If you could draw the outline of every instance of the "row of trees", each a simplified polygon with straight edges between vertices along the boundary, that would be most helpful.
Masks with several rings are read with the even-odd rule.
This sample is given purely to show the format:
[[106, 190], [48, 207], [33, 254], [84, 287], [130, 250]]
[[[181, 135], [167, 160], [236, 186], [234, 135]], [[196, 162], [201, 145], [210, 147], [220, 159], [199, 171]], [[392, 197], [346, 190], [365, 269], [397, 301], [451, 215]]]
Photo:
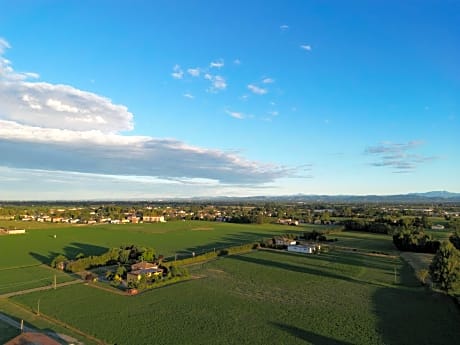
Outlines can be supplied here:
[[429, 253], [435, 253], [439, 250], [440, 246], [440, 242], [433, 239], [431, 235], [426, 234], [422, 231], [414, 230], [399, 230], [393, 234], [393, 243], [399, 250], [403, 251], [407, 251]]
[[73, 261], [63, 255], [59, 255], [52, 260], [51, 266], [55, 268], [65, 269], [66, 271], [73, 272], [80, 272], [91, 268], [117, 264], [128, 264], [132, 262], [145, 261], [155, 261], [155, 251], [153, 248], [143, 247], [139, 247], [132, 245], [128, 246], [122, 246], [118, 248], [113, 248], [102, 254], [97, 256], [92, 256], [84, 257], [83, 254], [79, 254]]

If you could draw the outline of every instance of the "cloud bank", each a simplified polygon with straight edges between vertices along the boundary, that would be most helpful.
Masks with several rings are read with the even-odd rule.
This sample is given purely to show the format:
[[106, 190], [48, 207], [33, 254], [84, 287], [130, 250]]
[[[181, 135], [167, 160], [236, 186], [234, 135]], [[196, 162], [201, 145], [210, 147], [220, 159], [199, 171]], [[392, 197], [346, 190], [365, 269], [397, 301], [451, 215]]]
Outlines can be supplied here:
[[[67, 173], [97, 174], [110, 176], [141, 176], [171, 181], [213, 181], [220, 184], [241, 185], [262, 185], [293, 174], [293, 168], [247, 160], [238, 153], [199, 147], [187, 144], [179, 140], [122, 134], [124, 132], [133, 130], [133, 115], [126, 106], [113, 103], [110, 99], [91, 92], [80, 90], [71, 86], [31, 80], [39, 76], [34, 73], [21, 73], [14, 70], [10, 61], [2, 56], [11, 47], [6, 40], [0, 38], [0, 150], [2, 154], [1, 166], [11, 169], [34, 169], [42, 171], [61, 171]], [[203, 77], [211, 81], [211, 91], [224, 90], [227, 86], [225, 79], [218, 75], [207, 74]], [[172, 77], [181, 80], [185, 73], [179, 65], [174, 65]], [[192, 76], [199, 76], [201, 71], [197, 68], [186, 70]], [[216, 61], [212, 67], [220, 68], [224, 61]], [[184, 97], [193, 98], [187, 92]], [[237, 117], [236, 113], [229, 115]]]

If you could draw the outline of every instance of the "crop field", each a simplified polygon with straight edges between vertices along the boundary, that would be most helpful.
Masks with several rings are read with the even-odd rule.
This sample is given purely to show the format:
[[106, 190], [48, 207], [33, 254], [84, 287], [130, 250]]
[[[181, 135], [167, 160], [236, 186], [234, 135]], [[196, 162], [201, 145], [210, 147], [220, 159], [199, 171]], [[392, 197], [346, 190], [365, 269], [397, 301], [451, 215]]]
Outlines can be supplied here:
[[338, 246], [342, 246], [359, 249], [359, 250], [374, 251], [379, 251], [389, 253], [397, 251], [393, 244], [391, 235], [376, 234], [361, 232], [345, 232], [345, 231], [327, 235], [327, 237], [333, 239], [337, 237], [338, 241], [332, 243]]
[[276, 251], [260, 251], [227, 257], [195, 267], [193, 271], [206, 277], [128, 297], [115, 295], [84, 285], [78, 285], [13, 297], [15, 301], [34, 311], [39, 298], [41, 312], [65, 322], [85, 332], [110, 343], [139, 345], [146, 344], [265, 344], [269, 343], [337, 345], [362, 344], [446, 344], [459, 337], [460, 316], [456, 306], [445, 296], [428, 292], [418, 285], [409, 266], [398, 258], [335, 250], [318, 256], [308, 256]]
[[[87, 255], [100, 254], [113, 247], [117, 247], [124, 244], [133, 244], [152, 247], [156, 249], [158, 254], [169, 256], [178, 252], [188, 256], [193, 251], [197, 253], [201, 251], [224, 247], [257, 240], [279, 234], [296, 231], [295, 227], [268, 224], [262, 225], [251, 225], [220, 223], [216, 222], [191, 221], [183, 222], [178, 221], [158, 224], [131, 224], [119, 225], [109, 224], [85, 226], [76, 226], [49, 224], [47, 229], [42, 222], [26, 223], [25, 226], [38, 226], [37, 230], [30, 228], [25, 235], [8, 235], [0, 236], [0, 269], [4, 268], [33, 265], [50, 262], [57, 254], [61, 253], [71, 258], [80, 253]], [[23, 223], [18, 222], [18, 228]]]
[[38, 266], [29, 266], [25, 267], [4, 269], [0, 269], [0, 295], [11, 292], [16, 291], [29, 289], [44, 286], [50, 285], [54, 283], [54, 275], [56, 275], [56, 282], [61, 283], [75, 279], [63, 272], [52, 269], [48, 267]]

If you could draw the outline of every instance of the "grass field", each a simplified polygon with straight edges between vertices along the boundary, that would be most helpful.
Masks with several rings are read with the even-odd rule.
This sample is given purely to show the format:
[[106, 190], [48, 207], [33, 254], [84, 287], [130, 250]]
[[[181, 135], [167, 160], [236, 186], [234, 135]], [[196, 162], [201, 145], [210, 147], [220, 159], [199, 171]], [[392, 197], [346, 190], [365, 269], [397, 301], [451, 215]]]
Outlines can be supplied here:
[[56, 275], [56, 282], [60, 283], [72, 280], [75, 278], [63, 272], [52, 269], [48, 267], [38, 266], [29, 266], [20, 268], [0, 269], [0, 295], [11, 292], [16, 291], [29, 289], [53, 284], [54, 280], [54, 275]]
[[184, 222], [179, 221], [160, 224], [135, 224], [117, 225], [109, 224], [89, 226], [74, 226], [37, 223], [26, 223], [26, 226], [37, 226], [37, 229], [29, 229], [25, 235], [0, 236], [0, 269], [5, 268], [38, 264], [50, 262], [52, 258], [61, 253], [71, 258], [82, 251], [85, 255], [100, 254], [110, 248], [119, 246], [123, 244], [133, 244], [147, 246], [155, 248], [158, 254], [169, 256], [179, 252], [190, 254], [193, 251], [197, 253], [204, 250], [225, 247], [255, 240], [281, 233], [297, 231], [295, 227], [268, 224], [262, 225], [252, 225], [232, 224], [213, 222], [191, 221]]
[[338, 240], [337, 242], [333, 242], [334, 245], [360, 249], [358, 250], [373, 251], [379, 251], [389, 253], [394, 253], [396, 249], [393, 244], [392, 237], [388, 235], [378, 234], [359, 232], [347, 232], [343, 232], [335, 233], [327, 235], [327, 237], [332, 239], [337, 238]]
[[[14, 297], [13, 301], [19, 302], [31, 309], [36, 308], [37, 299], [41, 300], [41, 312], [61, 320], [110, 343], [139, 345], [146, 344], [265, 344], [269, 343], [292, 344], [346, 345], [351, 344], [446, 344], [460, 336], [460, 316], [456, 307], [446, 296], [432, 295], [418, 285], [410, 268], [398, 259], [337, 250], [317, 256], [305, 256], [284, 252], [262, 251], [228, 257], [195, 267], [195, 271], [207, 277], [152, 291], [133, 297], [115, 295], [83, 285], [70, 286], [53, 291], [40, 292]], [[397, 284], [394, 283], [394, 271], [397, 267]]]
[[[458, 308], [448, 297], [422, 288], [416, 280], [412, 268], [400, 258], [392, 243], [391, 236], [354, 232], [339, 232], [326, 237], [339, 239], [330, 243], [331, 252], [315, 255], [302, 255], [285, 252], [267, 250], [226, 257], [189, 268], [192, 274], [204, 277], [143, 293], [137, 296], [121, 296], [81, 284], [14, 297], [9, 300], [0, 300], [0, 311], [29, 320], [40, 299], [40, 312], [63, 322], [99, 339], [117, 345], [168, 344], [304, 344], [335, 345], [364, 344], [447, 344], [460, 337], [460, 314]], [[52, 282], [54, 271], [43, 266], [17, 267], [45, 263], [60, 252], [72, 258], [81, 251], [87, 255], [101, 253], [109, 248], [131, 243], [156, 248], [158, 254], [168, 255], [226, 247], [289, 232], [302, 232], [322, 228], [317, 226], [295, 227], [275, 225], [247, 225], [207, 222], [187, 221], [162, 224], [144, 224], [77, 226], [54, 224], [26, 223], [29, 227], [26, 235], [0, 236], [0, 293], [26, 288], [38, 283], [47, 285]], [[71, 278], [60, 272], [58, 282]], [[42, 318], [34, 318], [34, 322], [44, 327]], [[9, 301], [23, 305], [28, 310], [22, 310]], [[47, 323], [45, 328], [63, 327]], [[372, 252], [383, 252], [390, 255], [373, 255]]]

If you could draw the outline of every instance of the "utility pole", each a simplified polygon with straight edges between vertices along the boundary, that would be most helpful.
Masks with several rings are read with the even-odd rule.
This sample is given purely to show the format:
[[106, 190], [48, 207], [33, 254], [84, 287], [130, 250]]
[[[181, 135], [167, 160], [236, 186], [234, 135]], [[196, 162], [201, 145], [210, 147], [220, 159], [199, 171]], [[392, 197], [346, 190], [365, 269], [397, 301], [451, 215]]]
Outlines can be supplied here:
[[24, 331], [24, 321], [25, 320], [21, 319], [20, 329], [21, 333]]
[[40, 299], [38, 299], [37, 304], [37, 316], [40, 316]]
[[395, 267], [395, 285], [396, 283], [396, 265]]
[[56, 275], [54, 275], [54, 290], [56, 290], [57, 281], [56, 280]]

